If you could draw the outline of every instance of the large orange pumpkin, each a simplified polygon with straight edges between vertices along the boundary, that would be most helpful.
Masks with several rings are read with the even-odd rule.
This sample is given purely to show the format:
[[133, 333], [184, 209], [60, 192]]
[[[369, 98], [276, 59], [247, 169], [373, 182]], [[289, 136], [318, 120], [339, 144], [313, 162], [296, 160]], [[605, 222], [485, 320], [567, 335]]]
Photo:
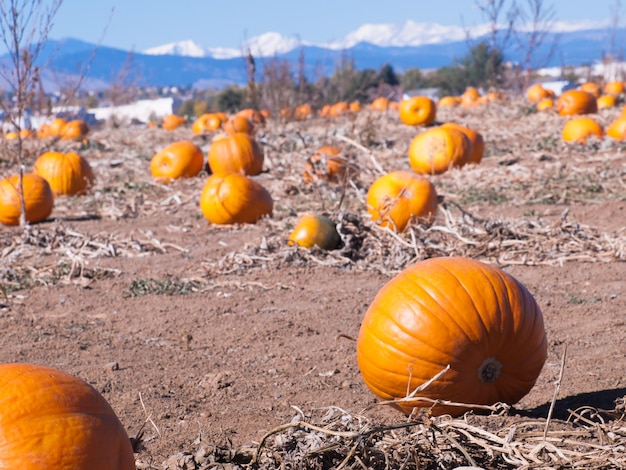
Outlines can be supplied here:
[[592, 95], [582, 90], [567, 90], [561, 94], [557, 101], [557, 110], [560, 115], [565, 116], [578, 115], [595, 113], [598, 111], [596, 98]]
[[[53, 208], [54, 202], [53, 194], [49, 184], [45, 179], [32, 173], [23, 174], [24, 199], [26, 216], [26, 222], [36, 223], [45, 219], [51, 214]], [[14, 175], [0, 181], [0, 223], [7, 225], [19, 225], [21, 210], [19, 180], [19, 175]]]
[[607, 137], [622, 141], [626, 141], [626, 114], [619, 117], [608, 126], [606, 133]]
[[412, 398], [393, 404], [409, 415], [415, 408], [432, 408], [432, 414], [462, 414], [468, 408], [436, 403], [431, 400], [444, 400], [466, 404], [489, 405], [499, 402], [514, 404], [530, 391], [539, 375], [547, 357], [547, 343], [541, 310], [532, 296], [524, 286], [502, 270], [471, 259], [450, 257], [429, 259], [405, 269], [381, 289], [365, 314], [357, 340], [357, 360], [365, 383], [381, 400], [397, 400], [405, 397], [449, 366], [449, 370]]
[[593, 136], [600, 140], [603, 138], [604, 132], [602, 127], [599, 123], [588, 117], [584, 116], [580, 117], [576, 117], [567, 122], [562, 129], [562, 139], [566, 142], [572, 142], [586, 144], [588, 139]]
[[367, 209], [373, 220], [383, 227], [387, 227], [399, 232], [403, 231], [412, 219], [422, 223], [429, 224], [435, 218], [438, 202], [435, 186], [426, 178], [407, 171], [395, 171], [379, 177], [369, 188], [366, 199]]
[[151, 172], [153, 177], [162, 182], [166, 183], [178, 178], [188, 178], [196, 176], [203, 169], [204, 163], [204, 155], [201, 149], [190, 141], [179, 141], [169, 145], [155, 154], [151, 161]]
[[409, 147], [409, 162], [412, 168], [416, 173], [423, 174], [439, 174], [443, 173], [452, 167], [460, 167], [464, 165], [468, 162], [471, 155], [472, 147], [470, 141], [464, 133], [459, 130], [449, 127], [436, 127], [421, 133], [414, 137]]
[[436, 113], [437, 107], [433, 100], [424, 96], [415, 96], [401, 101], [399, 107], [399, 116], [401, 121], [405, 124], [412, 126], [422, 125], [423, 126], [427, 126], [433, 123], [436, 117]]
[[311, 248], [317, 246], [322, 249], [331, 250], [337, 248], [340, 242], [340, 238], [335, 224], [332, 220], [325, 216], [317, 214], [304, 214], [299, 220], [289, 236], [288, 244], [293, 245], [298, 245], [307, 248]]
[[619, 95], [623, 93], [624, 93], [624, 83], [620, 81], [611, 81], [606, 84], [604, 88], [604, 92], [607, 94], [614, 95]]
[[85, 136], [89, 131], [89, 126], [82, 120], [76, 119], [68, 122], [64, 125], [61, 131], [60, 135], [61, 139], [68, 140], [79, 139]]
[[477, 164], [481, 162], [484, 152], [485, 147], [484, 140], [481, 134], [477, 131], [453, 122], [447, 122], [442, 125], [442, 127], [456, 129], [462, 132], [470, 140], [472, 148], [471, 151], [470, 156], [467, 162]]
[[208, 162], [213, 174], [238, 173], [251, 176], [258, 175], [262, 170], [264, 158], [261, 149], [255, 140], [249, 135], [245, 133], [235, 133], [231, 135], [218, 135], [213, 141], [209, 150], [208, 157]]
[[202, 190], [200, 201], [200, 207], [205, 218], [215, 224], [233, 224], [254, 223], [264, 216], [272, 214], [273, 206], [273, 201], [268, 191], [257, 182], [245, 176], [234, 173], [220, 175], [213, 175], [208, 178]]
[[94, 177], [91, 167], [85, 158], [74, 152], [63, 153], [57, 152], [46, 152], [38, 157], [34, 164], [33, 173], [42, 177], [48, 181], [52, 190], [55, 195], [66, 195], [70, 196], [84, 194], [89, 187], [93, 185]]
[[135, 470], [133, 450], [128, 436], [122, 424], [109, 404], [94, 388], [77, 378], [55, 369], [31, 364], [19, 363], [13, 364], [0, 364], [0, 468], [27, 470], [53, 469], [92, 470]]
[[603, 95], [597, 98], [597, 105], [598, 109], [606, 109], [610, 108], [615, 107], [617, 101], [615, 95], [607, 94], [608, 95]]

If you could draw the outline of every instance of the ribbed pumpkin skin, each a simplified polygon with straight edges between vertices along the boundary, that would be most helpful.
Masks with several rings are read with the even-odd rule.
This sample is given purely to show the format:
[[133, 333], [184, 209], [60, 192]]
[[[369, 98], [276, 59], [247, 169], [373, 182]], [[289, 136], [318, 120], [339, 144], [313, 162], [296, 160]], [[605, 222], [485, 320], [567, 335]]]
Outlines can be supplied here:
[[[515, 403], [530, 391], [540, 373], [547, 356], [547, 342], [540, 308], [525, 287], [509, 275], [498, 269], [467, 258], [436, 258], [420, 262], [404, 270], [380, 290], [364, 317], [357, 342], [357, 358], [364, 382], [380, 399], [387, 400], [402, 398], [440, 372], [449, 364], [451, 369], [416, 396], [468, 404]], [[500, 374], [495, 380], [483, 382], [479, 376], [481, 365], [494, 357], [501, 365]], [[458, 415], [468, 410], [459, 407], [438, 405], [432, 411], [435, 415], [446, 414]], [[415, 407], [430, 407], [431, 403], [422, 401], [397, 405], [407, 414]]]
[[69, 152], [64, 154], [59, 152], [47, 152], [38, 157], [34, 164], [33, 172], [47, 180], [52, 190], [55, 195], [66, 195], [70, 196], [83, 194], [94, 183], [94, 176], [91, 168], [88, 162], [75, 152]]
[[247, 177], [236, 173], [221, 175], [213, 175], [208, 178], [201, 193], [200, 206], [204, 217], [212, 223], [217, 224], [229, 224], [256, 223], [263, 215], [271, 215], [273, 208], [273, 201], [268, 191], [258, 183]]
[[61, 131], [60, 137], [65, 140], [78, 139], [85, 136], [89, 131], [89, 127], [84, 121], [80, 120], [73, 120], [66, 123], [63, 127]]
[[466, 164], [471, 154], [471, 143], [467, 137], [459, 130], [450, 128], [438, 127], [426, 131], [415, 136], [410, 145], [409, 150], [409, 162], [412, 169], [419, 174], [441, 174], [453, 167], [460, 167]]
[[223, 128], [226, 133], [230, 134], [241, 133], [252, 134], [254, 130], [249, 119], [243, 116], [236, 115], [224, 123]]
[[153, 177], [160, 181], [165, 182], [179, 178], [190, 178], [196, 176], [202, 169], [204, 165], [204, 155], [201, 149], [189, 141], [179, 141], [171, 144], [155, 154], [151, 161], [151, 172]]
[[305, 214], [299, 220], [289, 236], [289, 244], [292, 245], [296, 244], [306, 248], [310, 248], [317, 246], [323, 249], [331, 250], [337, 247], [341, 241], [334, 222], [330, 219], [322, 215], [314, 214]]
[[[53, 208], [54, 202], [53, 194], [49, 184], [44, 178], [34, 174], [24, 174], [23, 179], [26, 219], [27, 222], [34, 223], [44, 220], [51, 214]], [[0, 223], [7, 225], [18, 225], [21, 211], [19, 195], [19, 175], [14, 175], [1, 181], [0, 182]]]
[[598, 109], [596, 98], [592, 95], [582, 90], [567, 90], [557, 99], [557, 112], [562, 116], [566, 116], [588, 114], [596, 113]]
[[68, 470], [135, 470], [133, 451], [125, 429], [106, 400], [93, 388], [79, 379], [57, 370], [30, 364], [0, 364], [0, 469], [38, 470], [43, 469]]
[[586, 144], [588, 139], [593, 136], [600, 140], [603, 138], [604, 132], [602, 126], [591, 118], [583, 116], [584, 117], [577, 117], [572, 119], [565, 124], [562, 130], [562, 139], [567, 142], [573, 142]]
[[257, 175], [262, 171], [263, 163], [263, 153], [254, 139], [246, 133], [236, 133], [226, 136], [218, 136], [212, 143], [208, 155], [208, 162], [213, 174], [220, 175], [231, 173], [237, 173], [252, 176]]
[[458, 124], [453, 122], [447, 122], [442, 125], [442, 127], [456, 129], [462, 132], [470, 140], [472, 147], [471, 153], [467, 163], [479, 164], [481, 161], [484, 154], [485, 144], [482, 135], [477, 131]]
[[437, 108], [436, 104], [430, 98], [423, 96], [417, 96], [404, 100], [402, 100], [399, 105], [399, 116], [401, 121], [405, 124], [412, 126], [422, 125], [423, 126], [427, 126], [431, 124], [435, 121]]
[[399, 232], [403, 231], [412, 218], [417, 218], [423, 223], [430, 223], [435, 216], [438, 203], [436, 191], [434, 185], [425, 178], [406, 171], [397, 171], [381, 176], [369, 188], [366, 199], [367, 209], [373, 220], [383, 226]]

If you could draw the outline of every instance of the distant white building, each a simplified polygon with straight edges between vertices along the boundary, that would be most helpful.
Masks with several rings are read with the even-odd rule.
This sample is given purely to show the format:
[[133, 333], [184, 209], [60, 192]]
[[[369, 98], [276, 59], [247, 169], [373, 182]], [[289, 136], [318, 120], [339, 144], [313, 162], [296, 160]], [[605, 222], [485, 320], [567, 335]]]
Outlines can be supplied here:
[[135, 120], [146, 123], [153, 119], [159, 119], [169, 114], [174, 114], [181, 106], [183, 100], [169, 97], [149, 100], [139, 100], [136, 102], [128, 105], [93, 108], [89, 109], [89, 112], [94, 114], [97, 121], [106, 121], [112, 118], [123, 121], [130, 121]]

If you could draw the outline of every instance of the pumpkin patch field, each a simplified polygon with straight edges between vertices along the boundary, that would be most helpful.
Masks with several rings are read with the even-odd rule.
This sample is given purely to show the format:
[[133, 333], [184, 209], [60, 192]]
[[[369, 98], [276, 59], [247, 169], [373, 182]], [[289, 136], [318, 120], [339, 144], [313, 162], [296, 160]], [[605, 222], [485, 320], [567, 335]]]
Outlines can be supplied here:
[[[611, 468], [626, 468], [626, 142], [602, 133], [620, 117], [620, 107], [585, 110], [594, 127], [570, 126], [567, 140], [562, 129], [575, 117], [551, 107], [539, 112], [527, 99], [485, 100], [478, 98], [469, 105], [438, 106], [433, 101], [335, 106], [320, 114], [309, 108], [273, 114], [248, 111], [235, 116], [202, 116], [202, 122], [170, 118], [160, 125], [114, 127], [104, 124], [79, 129], [79, 138], [45, 136], [23, 140], [28, 227], [20, 227], [16, 182], [0, 182], [0, 364], [31, 363], [60, 371], [49, 374], [39, 369], [16, 393], [25, 400], [64, 401], [62, 389], [28, 389], [57, 375], [81, 391], [70, 375], [90, 385], [84, 392], [105, 412], [111, 431], [89, 423], [89, 445], [108, 456], [106, 446], [122, 448], [129, 469], [128, 447], [114, 412], [131, 440], [137, 469], [344, 468]], [[4, 442], [18, 432], [35, 436], [55, 427], [2, 411], [17, 405], [7, 389], [16, 386], [0, 366], [0, 462], [20, 464], [25, 447]], [[17, 173], [14, 140], [1, 141], [0, 180]], [[39, 412], [30, 401], [25, 413]], [[22, 369], [6, 366], [17, 377]]]

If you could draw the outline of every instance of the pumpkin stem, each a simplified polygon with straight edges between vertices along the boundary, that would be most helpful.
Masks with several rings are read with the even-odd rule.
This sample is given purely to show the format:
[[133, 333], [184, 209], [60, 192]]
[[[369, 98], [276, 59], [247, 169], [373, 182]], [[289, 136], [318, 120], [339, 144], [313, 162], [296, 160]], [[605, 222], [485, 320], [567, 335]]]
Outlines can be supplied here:
[[502, 368], [502, 364], [494, 357], [490, 357], [485, 359], [478, 369], [478, 375], [479, 379], [482, 383], [486, 383], [493, 382], [499, 377]]

